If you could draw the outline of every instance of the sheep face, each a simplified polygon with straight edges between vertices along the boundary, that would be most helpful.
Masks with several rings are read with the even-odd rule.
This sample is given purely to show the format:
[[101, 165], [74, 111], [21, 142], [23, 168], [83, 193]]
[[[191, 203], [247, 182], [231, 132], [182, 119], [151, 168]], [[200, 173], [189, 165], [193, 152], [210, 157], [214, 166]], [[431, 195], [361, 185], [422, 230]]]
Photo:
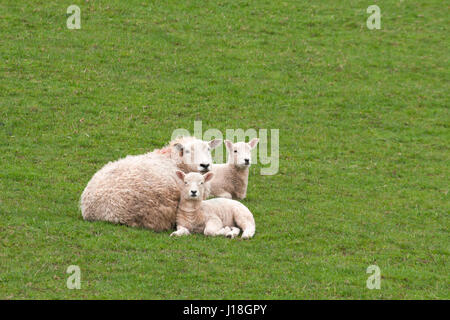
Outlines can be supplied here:
[[246, 168], [250, 167], [251, 163], [251, 151], [257, 144], [259, 140], [258, 138], [253, 138], [249, 143], [241, 142], [233, 143], [229, 140], [225, 140], [225, 144], [229, 154], [228, 163], [234, 164], [238, 167], [242, 168]]
[[181, 199], [189, 200], [200, 201], [204, 199], [205, 189], [205, 183], [209, 181], [213, 178], [213, 173], [209, 172], [204, 175], [199, 173], [193, 172], [186, 174], [181, 171], [176, 171], [177, 176], [181, 179], [184, 183], [181, 189]]
[[189, 171], [206, 173], [211, 169], [212, 163], [211, 150], [221, 144], [222, 140], [218, 139], [215, 139], [208, 142], [197, 139], [193, 139], [193, 140], [182, 143], [177, 143], [175, 146], [178, 152], [179, 152], [178, 157], [179, 157], [178, 161], [182, 163]]

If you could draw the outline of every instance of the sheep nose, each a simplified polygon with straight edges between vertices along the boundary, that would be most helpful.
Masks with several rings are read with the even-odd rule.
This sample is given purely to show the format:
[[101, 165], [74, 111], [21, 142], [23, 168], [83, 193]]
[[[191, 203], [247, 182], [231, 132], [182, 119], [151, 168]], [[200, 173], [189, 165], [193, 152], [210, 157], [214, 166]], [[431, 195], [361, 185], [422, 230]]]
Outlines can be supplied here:
[[207, 170], [208, 169], [210, 164], [200, 164], [201, 167], [205, 170]]
[[197, 192], [196, 190], [191, 190], [191, 192], [192, 196], [196, 196]]
[[243, 159], [245, 160], [245, 164], [249, 164], [250, 159], [246, 158], [247, 159]]

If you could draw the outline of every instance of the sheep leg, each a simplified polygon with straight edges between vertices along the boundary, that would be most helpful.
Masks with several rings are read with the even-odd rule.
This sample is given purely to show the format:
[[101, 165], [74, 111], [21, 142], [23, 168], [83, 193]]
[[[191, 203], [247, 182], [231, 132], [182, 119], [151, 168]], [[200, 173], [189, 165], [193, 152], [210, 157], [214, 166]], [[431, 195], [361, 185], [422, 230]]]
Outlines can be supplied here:
[[233, 239], [234, 238], [239, 235], [240, 231], [240, 229], [236, 227], [231, 227], [230, 231], [225, 234], [225, 236]]
[[255, 233], [255, 229], [254, 227], [252, 228], [248, 228], [244, 230], [242, 235], [241, 238], [244, 239], [248, 239], [253, 237]]
[[227, 236], [228, 233], [232, 231], [231, 230], [228, 226], [223, 228], [222, 228], [216, 232], [216, 235]]
[[170, 234], [170, 237], [174, 236], [178, 236], [189, 235], [190, 233], [188, 229], [182, 226], [177, 226], [177, 231], [174, 232]]
[[223, 227], [223, 224], [221, 220], [217, 218], [218, 219], [212, 219], [206, 222], [205, 226], [204, 233], [206, 236], [212, 236], [225, 235], [227, 229]]
[[229, 226], [225, 226], [225, 227], [221, 229], [225, 235], [230, 232], [231, 232], [231, 228]]
[[248, 239], [254, 236], [255, 232], [255, 222], [253, 216], [250, 211], [248, 211], [248, 209], [244, 211], [239, 211], [234, 213], [234, 219], [237, 226], [243, 230], [242, 236], [240, 236], [244, 239]]

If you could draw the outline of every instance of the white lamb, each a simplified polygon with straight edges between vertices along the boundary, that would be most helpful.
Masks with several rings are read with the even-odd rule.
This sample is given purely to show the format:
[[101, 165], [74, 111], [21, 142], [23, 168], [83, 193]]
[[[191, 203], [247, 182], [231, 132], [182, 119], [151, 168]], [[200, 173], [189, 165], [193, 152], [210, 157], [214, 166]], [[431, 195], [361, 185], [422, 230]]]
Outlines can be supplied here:
[[241, 142], [233, 143], [228, 140], [224, 140], [228, 153], [228, 160], [226, 164], [213, 164], [211, 170], [214, 174], [214, 178], [210, 183], [210, 195], [224, 198], [243, 199], [246, 197], [247, 188], [248, 184], [249, 168], [251, 164], [251, 151], [257, 144], [259, 140], [258, 138], [254, 138], [249, 143]]
[[177, 205], [180, 199], [180, 190], [181, 184], [175, 173], [178, 169], [186, 172], [197, 171], [209, 172], [212, 161], [210, 150], [219, 145], [221, 140], [214, 140], [207, 142], [191, 137], [179, 137], [173, 141], [165, 148], [141, 155], [127, 157], [107, 164], [92, 177], [82, 194], [80, 203], [83, 219], [90, 221], [107, 221], [137, 227], [143, 227], [157, 231], [168, 230], [175, 226]]
[[177, 231], [173, 232], [170, 236], [177, 236], [188, 235], [192, 233], [203, 233], [208, 236], [216, 236], [220, 235], [232, 238], [238, 236], [240, 232], [240, 228], [243, 230], [242, 239], [248, 239], [254, 236], [255, 230], [255, 222], [252, 214], [246, 206], [239, 202], [234, 200], [222, 198], [218, 198], [207, 200], [202, 200], [205, 192], [205, 183], [211, 180], [214, 175], [211, 171], [203, 175], [193, 172], [186, 174], [180, 170], [175, 173], [185, 184], [181, 187], [180, 201], [178, 207], [176, 220], [177, 226]]

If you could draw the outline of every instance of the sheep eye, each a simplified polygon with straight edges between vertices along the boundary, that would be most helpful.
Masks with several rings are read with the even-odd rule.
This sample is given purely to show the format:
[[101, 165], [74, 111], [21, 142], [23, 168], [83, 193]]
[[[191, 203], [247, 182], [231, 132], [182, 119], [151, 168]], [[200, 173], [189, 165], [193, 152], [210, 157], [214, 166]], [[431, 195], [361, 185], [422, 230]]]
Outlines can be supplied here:
[[237, 153], [237, 150], [234, 150], [234, 153]]
[[186, 185], [189, 183], [185, 182], [185, 186]]
[[202, 185], [204, 183], [202, 182], [199, 184]]

